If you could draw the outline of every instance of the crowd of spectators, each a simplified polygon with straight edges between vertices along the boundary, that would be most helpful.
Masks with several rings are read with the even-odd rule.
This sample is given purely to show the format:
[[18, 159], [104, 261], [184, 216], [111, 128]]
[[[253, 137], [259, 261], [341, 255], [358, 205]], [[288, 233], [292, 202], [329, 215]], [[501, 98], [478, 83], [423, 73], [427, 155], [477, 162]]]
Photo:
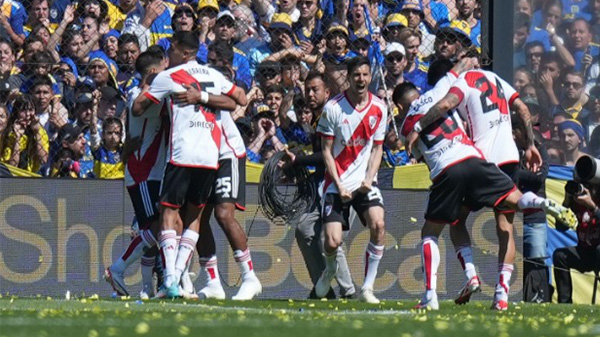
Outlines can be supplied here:
[[600, 123], [600, 31], [600, 0], [519, 0], [515, 2], [514, 58], [514, 86], [528, 106], [537, 123], [538, 141], [545, 144], [551, 164], [573, 166], [577, 159], [586, 154], [596, 157], [600, 156], [600, 128], [596, 128]]
[[[292, 151], [310, 153], [312, 136], [318, 117], [309, 107], [304, 95], [304, 79], [310, 69], [325, 73], [332, 97], [347, 88], [346, 61], [357, 55], [365, 55], [373, 62], [371, 92], [391, 103], [394, 88], [405, 81], [413, 82], [422, 93], [428, 90], [427, 73], [430, 63], [442, 59], [456, 60], [465, 51], [481, 47], [480, 0], [200, 0], [194, 1], [158, 0], [4, 0], [0, 12], [0, 161], [44, 176], [91, 178], [123, 178], [125, 159], [132, 143], [127, 137], [127, 103], [129, 90], [139, 84], [135, 66], [138, 55], [152, 45], [170, 49], [170, 36], [177, 31], [196, 31], [201, 46], [197, 55], [198, 62], [215, 68], [246, 91], [249, 104], [237, 108], [232, 114], [246, 142], [249, 161], [260, 163], [287, 146]], [[565, 118], [579, 117], [581, 128], [572, 135], [588, 145], [593, 127], [600, 123], [600, 101], [596, 112], [584, 103], [596, 101], [582, 92], [600, 93], [600, 88], [586, 88], [600, 71], [596, 58], [600, 49], [589, 49], [591, 37], [572, 47], [553, 47], [570, 30], [567, 21], [591, 33], [589, 21], [567, 20], [563, 10], [551, 34], [545, 30], [529, 35], [548, 19], [547, 9], [549, 1], [539, 1], [546, 4], [543, 9], [530, 5], [526, 23], [528, 43], [522, 43], [522, 91], [529, 90], [539, 102], [552, 102], [552, 106], [540, 106], [540, 123], [547, 121], [541, 114]], [[411, 161], [402, 148], [390, 141], [384, 155], [384, 164], [390, 166], [404, 165]], [[539, 72], [533, 69], [527, 54], [536, 49]], [[574, 158], [561, 147], [559, 158]], [[534, 36], [546, 36], [539, 44]], [[544, 70], [553, 64], [555, 73]], [[572, 63], [573, 72], [564, 68]], [[538, 97], [549, 92], [548, 98]], [[586, 71], [586, 76], [574, 71]]]

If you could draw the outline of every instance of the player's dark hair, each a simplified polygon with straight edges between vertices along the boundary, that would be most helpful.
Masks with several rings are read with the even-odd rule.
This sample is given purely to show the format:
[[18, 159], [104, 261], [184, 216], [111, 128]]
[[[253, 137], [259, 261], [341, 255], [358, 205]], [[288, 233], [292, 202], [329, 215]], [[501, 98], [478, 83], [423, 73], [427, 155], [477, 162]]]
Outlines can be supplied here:
[[347, 63], [347, 67], [348, 75], [349, 75], [356, 69], [364, 65], [368, 65], [370, 69], [371, 65], [370, 62], [368, 58], [363, 56], [356, 56], [348, 61]]
[[266, 96], [267, 95], [270, 93], [280, 93], [283, 95], [285, 95], [285, 91], [284, 87], [278, 84], [274, 84], [266, 88], [265, 91], [264, 95]]
[[393, 92], [392, 99], [395, 104], [400, 104], [401, 101], [403, 97], [404, 97], [409, 93], [413, 91], [418, 91], [417, 87], [412, 83], [408, 81], [406, 81], [396, 86]]
[[143, 76], [147, 74], [151, 67], [159, 65], [163, 61], [164, 57], [164, 52], [160, 49], [152, 48], [156, 46], [151, 46], [153, 47], [148, 48], [145, 52], [141, 53], [136, 60], [135, 67], [136, 71]]
[[427, 81], [428, 85], [433, 86], [444, 76], [453, 68], [454, 64], [450, 60], [444, 59], [434, 61], [430, 66], [427, 75]]
[[192, 51], [197, 51], [199, 48], [199, 42], [197, 34], [189, 31], [178, 31], [173, 35], [171, 40], [172, 44], [176, 44], [181, 47], [187, 50]]
[[208, 46], [208, 51], [211, 52], [211, 51], [215, 53], [219, 59], [221, 59], [225, 60], [228, 64], [232, 64], [233, 63], [234, 55], [233, 46], [228, 43], [224, 41], [215, 41]]
[[129, 33], [125, 33], [120, 36], [118, 40], [118, 46], [120, 47], [128, 43], [133, 43], [139, 47], [139, 41], [137, 37], [137, 36], [134, 35]]
[[306, 77], [305, 82], [306, 83], [314, 79], [321, 79], [325, 85], [326, 87], [327, 85], [327, 83], [326, 78], [324, 73], [319, 72], [315, 70], [310, 70], [312, 71], [309, 71]]

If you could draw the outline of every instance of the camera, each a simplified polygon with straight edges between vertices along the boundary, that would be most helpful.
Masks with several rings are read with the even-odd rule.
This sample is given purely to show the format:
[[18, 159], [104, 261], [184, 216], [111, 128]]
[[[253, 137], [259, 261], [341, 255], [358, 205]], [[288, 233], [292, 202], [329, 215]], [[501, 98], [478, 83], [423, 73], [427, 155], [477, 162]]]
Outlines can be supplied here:
[[568, 180], [565, 186], [565, 190], [568, 194], [573, 195], [577, 195], [582, 194], [584, 190], [584, 186], [581, 184], [573, 180]]
[[581, 182], [585, 183], [589, 182], [595, 184], [600, 183], [600, 173], [599, 169], [600, 165], [600, 160], [597, 159], [590, 156], [583, 156], [576, 161], [575, 168], [575, 179]]

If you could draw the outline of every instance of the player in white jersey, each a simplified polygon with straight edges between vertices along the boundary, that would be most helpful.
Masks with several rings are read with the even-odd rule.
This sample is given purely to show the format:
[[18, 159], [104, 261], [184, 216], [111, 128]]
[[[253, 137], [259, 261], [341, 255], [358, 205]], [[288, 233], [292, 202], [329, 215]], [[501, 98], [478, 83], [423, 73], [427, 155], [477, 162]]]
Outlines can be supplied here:
[[[541, 158], [533, 142], [533, 133], [528, 110], [524, 103], [519, 99], [516, 90], [494, 73], [481, 70], [472, 70], [462, 74], [452, 85], [447, 94], [439, 103], [441, 112], [456, 108], [463, 119], [467, 122], [469, 133], [475, 145], [482, 153], [487, 161], [498, 165], [502, 171], [512, 178], [518, 168], [519, 154], [512, 135], [511, 110], [515, 111], [527, 124], [524, 134], [528, 136], [529, 147], [525, 157], [528, 161], [528, 166], [533, 170], [541, 165]], [[508, 303], [508, 291], [516, 250], [513, 235], [514, 210], [499, 206], [494, 209], [499, 237], [499, 271], [494, 303], [494, 307], [501, 307]], [[470, 239], [464, 223], [469, 213], [480, 209], [483, 205], [465, 205], [458, 224], [450, 229], [451, 237], [459, 259], [467, 277], [467, 281], [455, 302], [459, 304], [467, 303], [473, 293], [480, 291], [480, 282], [474, 266]], [[427, 127], [427, 121], [423, 121], [420, 127]], [[436, 117], [432, 114], [430, 120]]]
[[[212, 231], [209, 221], [214, 209], [214, 215], [218, 223], [225, 233], [234, 252], [234, 257], [240, 267], [242, 275], [242, 284], [237, 294], [232, 297], [233, 300], [250, 300], [262, 292], [262, 286], [254, 271], [251, 255], [247, 243], [247, 238], [243, 229], [235, 218], [235, 209], [245, 211], [245, 192], [246, 148], [241, 135], [233, 119], [228, 111], [221, 110], [218, 122], [222, 129], [219, 153], [219, 166], [216, 179], [207, 204], [202, 212], [200, 224], [200, 239], [197, 244], [202, 270], [207, 281], [206, 286], [199, 291], [199, 295], [203, 298], [211, 298], [222, 299], [226, 296], [221, 284], [217, 266], [216, 248]], [[246, 106], [245, 95], [242, 88], [235, 88], [241, 92], [233, 96], [244, 98], [236, 103]], [[197, 96], [193, 87], [187, 90], [190, 96]]]
[[[166, 137], [168, 125], [168, 117], [163, 113], [164, 105], [157, 104], [149, 107], [146, 113], [142, 116], [133, 116], [129, 108], [128, 124], [129, 142], [138, 139], [140, 143], [139, 148], [128, 154], [125, 175], [125, 183], [133, 205], [135, 215], [140, 227], [139, 235], [133, 239], [121, 257], [105, 270], [105, 278], [119, 295], [128, 295], [124, 281], [124, 272], [127, 267], [137, 260], [142, 259], [142, 277], [143, 289], [139, 296], [143, 299], [148, 299], [154, 295], [152, 274], [156, 258], [156, 237], [159, 226], [159, 212], [158, 207], [160, 186], [165, 164], [166, 146]], [[138, 56], [136, 63], [136, 71], [142, 75], [142, 83], [146, 82], [148, 76], [159, 73], [167, 67], [167, 61], [163, 50], [158, 47], [152, 47]], [[130, 105], [141, 92], [141, 88], [137, 87], [130, 91]], [[167, 118], [166, 122], [162, 121]]]
[[354, 208], [370, 231], [370, 240], [366, 250], [365, 269], [365, 278], [359, 298], [366, 302], [375, 304], [380, 302], [373, 294], [373, 287], [379, 264], [383, 254], [385, 230], [382, 194], [376, 185], [376, 176], [382, 157], [382, 146], [387, 126], [388, 111], [385, 103], [369, 92], [368, 88], [371, 81], [370, 64], [366, 57], [355, 57], [348, 62], [348, 71], [349, 89], [333, 98], [325, 106], [317, 127], [317, 132], [322, 138], [323, 156], [326, 168], [326, 175], [321, 191], [323, 196], [324, 252], [326, 259], [326, 267], [314, 288], [317, 297], [325, 297], [330, 289], [330, 283], [337, 270], [337, 251], [343, 240], [343, 230], [348, 230], [348, 218], [350, 206]]
[[[513, 180], [519, 165], [519, 153], [512, 134], [511, 111], [515, 111], [523, 121], [525, 140], [529, 146], [524, 154], [528, 166], [534, 173], [541, 165], [541, 157], [534, 144], [533, 131], [528, 110], [513, 87], [494, 73], [482, 70], [472, 70], [462, 74], [453, 84], [448, 93], [438, 104], [448, 104], [449, 109], [456, 109], [467, 123], [470, 135], [476, 147], [481, 150], [487, 161], [495, 164]], [[514, 211], [501, 206], [494, 208], [499, 236], [498, 276], [495, 294], [494, 306], [501, 307], [508, 302], [508, 292], [516, 250], [514, 243], [513, 232]], [[451, 237], [460, 261], [466, 275], [467, 281], [455, 302], [459, 304], [468, 303], [472, 293], [480, 291], [480, 282], [474, 266], [470, 239], [465, 227], [466, 218], [470, 212], [479, 210], [481, 205], [468, 205], [463, 209], [458, 226], [451, 227]]]
[[[149, 88], [144, 88], [143, 93], [133, 102], [132, 111], [134, 115], [141, 115], [151, 104], [159, 104], [164, 98], [171, 118], [167, 163], [161, 188], [161, 219], [160, 250], [164, 266], [164, 287], [168, 297], [179, 297], [179, 282], [181, 274], [186, 269], [199, 237], [200, 212], [207, 200], [216, 176], [221, 138], [221, 128], [218, 123], [219, 111], [214, 111], [206, 106], [207, 103], [219, 109], [233, 110], [236, 106], [235, 101], [221, 93], [232, 95], [236, 92], [234, 85], [213, 69], [198, 64], [195, 59], [199, 44], [197, 36], [190, 32], [178, 32], [173, 35], [171, 48], [169, 50], [169, 64], [171, 68], [157, 75]], [[192, 87], [199, 89], [201, 105], [189, 105], [190, 99], [187, 90]], [[182, 215], [184, 230], [179, 247], [176, 240], [177, 230], [181, 229], [179, 220], [179, 209], [186, 204], [186, 214]]]
[[[407, 114], [401, 129], [401, 134], [409, 150], [413, 144], [413, 152], [417, 157], [422, 156], [430, 169], [432, 181], [422, 234], [422, 257], [424, 269], [426, 291], [417, 308], [439, 309], [436, 291], [437, 271], [440, 260], [439, 250], [437, 240], [445, 224], [457, 224], [459, 219], [462, 205], [483, 205], [489, 207], [495, 207], [501, 204], [511, 209], [543, 209], [553, 216], [558, 217], [567, 212], [565, 208], [549, 200], [541, 198], [530, 192], [523, 194], [518, 190], [510, 178], [494, 164], [486, 162], [462, 128], [462, 122], [455, 112], [444, 110], [434, 122], [422, 127], [423, 120], [429, 119], [428, 111], [437, 106], [437, 98], [441, 97], [440, 92], [447, 91], [458, 73], [469, 68], [472, 60], [465, 58], [449, 73], [437, 83], [434, 89], [414, 101], [408, 101], [402, 108], [402, 114]], [[418, 97], [416, 87], [403, 83], [399, 89], [399, 97]], [[505, 310], [507, 306], [493, 308]], [[432, 68], [436, 68], [437, 64], [432, 64]]]

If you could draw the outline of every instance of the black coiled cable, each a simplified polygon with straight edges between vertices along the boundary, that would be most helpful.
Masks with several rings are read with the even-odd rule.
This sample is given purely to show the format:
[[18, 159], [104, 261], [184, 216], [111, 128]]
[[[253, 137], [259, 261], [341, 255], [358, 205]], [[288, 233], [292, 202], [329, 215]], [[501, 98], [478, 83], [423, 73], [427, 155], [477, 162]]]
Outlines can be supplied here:
[[309, 212], [316, 199], [317, 188], [315, 183], [311, 179], [309, 170], [305, 167], [301, 166], [296, 167], [288, 166], [280, 167], [279, 163], [283, 160], [286, 155], [283, 150], [274, 154], [266, 163], [261, 174], [259, 185], [259, 202], [265, 215], [272, 221], [281, 220], [288, 222], [296, 220], [302, 215]]

